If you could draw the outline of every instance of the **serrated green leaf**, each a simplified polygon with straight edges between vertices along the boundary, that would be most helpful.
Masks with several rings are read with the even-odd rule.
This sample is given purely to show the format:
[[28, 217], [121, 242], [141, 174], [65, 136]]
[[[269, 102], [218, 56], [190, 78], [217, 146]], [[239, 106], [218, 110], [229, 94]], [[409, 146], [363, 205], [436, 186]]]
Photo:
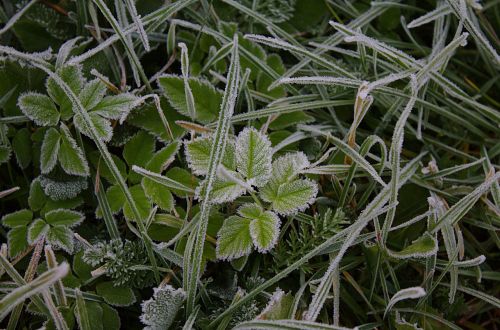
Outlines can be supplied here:
[[51, 99], [47, 96], [43, 94], [37, 93], [28, 93], [21, 96], [18, 101], [18, 105], [23, 113], [29, 118], [34, 121], [37, 125], [42, 126], [52, 126], [56, 125], [59, 121], [60, 115], [55, 105]]
[[30, 186], [30, 189], [28, 201], [29, 207], [34, 211], [38, 211], [38, 210], [42, 209], [46, 202], [47, 198], [42, 187], [39, 179], [38, 178], [34, 180], [33, 180]]
[[253, 242], [255, 246], [260, 253], [267, 253], [276, 245], [280, 230], [280, 220], [278, 216], [274, 213], [270, 211], [261, 212], [261, 214], [257, 217], [253, 218], [250, 224], [250, 233]]
[[250, 254], [253, 245], [250, 233], [250, 226], [251, 220], [237, 216], [231, 216], [225, 220], [225, 221], [218, 233], [216, 252], [218, 259], [227, 260], [231, 260]]
[[[213, 136], [203, 136], [190, 141], [185, 141], [185, 151], [188, 164], [194, 174], [199, 175], [206, 175], [208, 170], [211, 149], [213, 142]], [[235, 146], [234, 141], [230, 140], [227, 143], [221, 163], [229, 170], [236, 170]]]
[[65, 226], [72, 227], [77, 225], [84, 220], [84, 215], [79, 212], [71, 210], [65, 209], [56, 209], [58, 210], [53, 210], [45, 214], [45, 218], [46, 222], [52, 226], [56, 226], [61, 225]]
[[[100, 139], [105, 142], [109, 142], [111, 140], [113, 132], [111, 124], [107, 119], [102, 117], [96, 113], [92, 112], [88, 114], [90, 118], [95, 127]], [[88, 137], [92, 137], [90, 132], [85, 123], [85, 122], [80, 114], [75, 114], [73, 118], [73, 122], [80, 132]]]
[[127, 287], [119, 286], [114, 286], [112, 282], [101, 282], [96, 285], [96, 290], [99, 295], [109, 304], [115, 306], [128, 306], [136, 302], [136, 298], [131, 288]]
[[28, 228], [25, 226], [19, 226], [14, 228], [10, 229], [7, 235], [8, 248], [9, 256], [12, 258], [16, 257], [20, 253], [28, 248], [28, 243], [27, 238]]
[[136, 107], [141, 103], [137, 96], [130, 93], [124, 93], [117, 95], [104, 97], [97, 105], [92, 108], [92, 113], [96, 113], [105, 118], [117, 120], [129, 113], [132, 109]]
[[33, 214], [31, 210], [26, 209], [22, 209], [5, 215], [2, 218], [2, 224], [7, 227], [12, 228], [14, 228], [20, 226], [27, 226], [31, 221], [33, 217]]
[[65, 125], [61, 125], [61, 142], [59, 151], [58, 156], [59, 162], [64, 171], [69, 174], [81, 176], [89, 176], [89, 168], [86, 160], [81, 149], [71, 135], [68, 129]]
[[[130, 167], [133, 165], [144, 167], [153, 155], [155, 148], [155, 140], [153, 136], [144, 131], [139, 131], [133, 138], [126, 143], [123, 149], [123, 157], [129, 166]], [[138, 182], [140, 177], [136, 174], [131, 174], [135, 176], [134, 182]]]
[[[196, 78], [190, 77], [187, 80], [191, 89], [194, 98], [196, 111], [196, 120], [203, 123], [208, 123], [213, 121], [217, 118], [222, 100], [222, 92], [216, 89], [210, 82]], [[184, 80], [182, 77], [173, 75], [163, 75], [158, 80], [159, 84], [162, 88], [170, 103], [177, 111], [186, 116], [190, 116], [186, 102], [186, 98], [184, 86]]]
[[28, 241], [31, 245], [32, 244], [36, 243], [41, 237], [46, 235], [50, 227], [49, 226], [44, 220], [40, 219], [36, 219], [36, 220], [32, 222], [28, 229], [27, 236]]
[[281, 184], [278, 189], [268, 194], [266, 190], [260, 195], [265, 201], [270, 202], [273, 210], [280, 214], [287, 215], [296, 213], [296, 212], [305, 210], [314, 200], [317, 194], [318, 190], [317, 184], [311, 180], [299, 179], [294, 181]]
[[[213, 183], [212, 190], [210, 196], [210, 201], [215, 204], [219, 204], [228, 202], [233, 201], [237, 198], [241, 196], [246, 192], [246, 188], [236, 182], [217, 177]], [[200, 200], [204, 194], [206, 187], [206, 180], [202, 180], [196, 190], [195, 193], [195, 197]], [[238, 173], [232, 172], [234, 175], [238, 175]]]
[[80, 92], [78, 96], [83, 107], [88, 111], [94, 108], [103, 98], [106, 92], [106, 86], [100, 79], [96, 78], [96, 79], [86, 83], [84, 87]]
[[64, 250], [69, 253], [73, 252], [74, 243], [72, 230], [65, 226], [54, 226], [49, 229], [47, 236], [47, 241], [51, 244]]
[[271, 143], [267, 137], [252, 127], [247, 127], [239, 134], [236, 140], [235, 153], [238, 172], [244, 176], [249, 184], [259, 187], [264, 186], [268, 181], [270, 177], [272, 168], [272, 152]]
[[61, 137], [58, 131], [54, 128], [50, 128], [46, 131], [41, 148], [40, 157], [40, 168], [41, 172], [45, 174], [50, 172], [56, 164], [60, 147], [60, 143]]

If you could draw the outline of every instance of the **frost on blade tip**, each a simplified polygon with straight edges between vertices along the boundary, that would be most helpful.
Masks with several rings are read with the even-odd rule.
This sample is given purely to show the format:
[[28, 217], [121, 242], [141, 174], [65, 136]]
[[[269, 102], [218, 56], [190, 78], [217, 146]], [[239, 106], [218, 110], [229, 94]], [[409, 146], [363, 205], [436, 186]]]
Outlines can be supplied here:
[[252, 127], [247, 127], [240, 132], [236, 140], [236, 146], [235, 151], [237, 170], [246, 178], [248, 182], [255, 186], [260, 187], [266, 184], [270, 177], [272, 168], [272, 152], [271, 143], [267, 137]]
[[180, 288], [174, 289], [171, 285], [167, 285], [154, 288], [153, 295], [149, 300], [143, 301], [141, 305], [142, 313], [139, 320], [146, 326], [144, 329], [151, 330], [159, 330], [168, 329], [172, 324], [186, 297], [185, 291]]

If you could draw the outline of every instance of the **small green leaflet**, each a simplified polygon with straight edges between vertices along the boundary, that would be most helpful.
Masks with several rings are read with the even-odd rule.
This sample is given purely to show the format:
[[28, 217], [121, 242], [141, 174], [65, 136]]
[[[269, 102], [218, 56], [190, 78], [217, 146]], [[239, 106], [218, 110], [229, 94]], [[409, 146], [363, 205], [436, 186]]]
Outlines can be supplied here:
[[253, 245], [260, 253], [266, 253], [276, 245], [277, 240], [279, 233], [280, 221], [278, 216], [274, 213], [270, 211], [264, 211], [261, 207], [256, 204], [245, 204], [238, 209], [239, 216], [230, 216], [224, 223], [218, 233], [216, 253], [219, 259], [230, 260], [238, 258], [249, 254], [252, 250]]
[[56, 125], [59, 121], [60, 115], [53, 101], [47, 96], [43, 94], [37, 93], [31, 92], [33, 93], [28, 93], [21, 96], [18, 101], [18, 105], [23, 113], [29, 118], [34, 121], [37, 125], [44, 126], [51, 126]]
[[160, 329], [168, 329], [173, 322], [178, 311], [182, 305], [186, 297], [185, 291], [180, 288], [174, 289], [171, 285], [167, 284], [160, 287], [154, 288], [153, 297], [148, 300], [142, 302], [141, 306], [142, 308], [142, 313], [140, 317], [141, 322], [146, 325], [145, 329], [151, 330]]

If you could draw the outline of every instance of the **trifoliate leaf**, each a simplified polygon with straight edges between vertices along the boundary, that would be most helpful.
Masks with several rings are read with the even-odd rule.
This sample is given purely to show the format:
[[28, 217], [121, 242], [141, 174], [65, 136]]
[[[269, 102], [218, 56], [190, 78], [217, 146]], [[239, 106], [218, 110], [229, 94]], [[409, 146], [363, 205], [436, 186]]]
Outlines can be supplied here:
[[47, 237], [47, 241], [51, 244], [64, 250], [69, 253], [72, 253], [74, 245], [73, 234], [72, 230], [65, 226], [57, 226], [53, 227], [50, 227]]
[[140, 99], [134, 95], [130, 93], [124, 93], [119, 95], [111, 96], [107, 96], [102, 99], [91, 111], [105, 118], [116, 120], [120, 119], [125, 116], [134, 108], [141, 104]]
[[86, 160], [81, 149], [71, 135], [68, 129], [65, 125], [61, 125], [61, 142], [59, 151], [58, 155], [59, 163], [66, 173], [74, 175], [83, 176], [89, 176], [89, 168]]
[[296, 213], [296, 212], [305, 210], [314, 200], [317, 194], [318, 190], [317, 184], [311, 180], [299, 179], [294, 181], [281, 184], [276, 190], [266, 190], [262, 192], [261, 197], [266, 201], [272, 203], [272, 209], [278, 213], [284, 215], [288, 215]]
[[[187, 79], [195, 101], [196, 116], [196, 120], [203, 123], [208, 123], [214, 121], [217, 117], [220, 110], [220, 105], [222, 101], [222, 92], [216, 89], [210, 82], [196, 78], [190, 77]], [[158, 80], [159, 84], [162, 88], [170, 103], [177, 111], [186, 116], [190, 115], [187, 106], [184, 85], [184, 81], [182, 77], [173, 75], [163, 75]]]
[[253, 245], [250, 233], [250, 226], [251, 220], [237, 216], [231, 216], [226, 219], [223, 225], [218, 232], [216, 252], [218, 259], [227, 260], [231, 260], [250, 254]]
[[387, 250], [388, 254], [392, 257], [399, 259], [418, 258], [424, 258], [428, 257], [437, 253], [438, 249], [438, 244], [435, 238], [427, 232], [426, 233], [413, 242], [412, 244], [406, 247], [401, 251], [398, 252], [396, 251]]
[[1, 221], [3, 225], [10, 228], [14, 228], [20, 226], [27, 226], [31, 221], [33, 217], [33, 214], [31, 210], [26, 209], [22, 209], [5, 215], [3, 216]]
[[[49, 77], [46, 82], [46, 88], [48, 93], [53, 100], [59, 105], [61, 113], [61, 117], [65, 120], [69, 119], [73, 115], [72, 104], [64, 92], [54, 80], [52, 77]], [[82, 73], [81, 66], [77, 65], [66, 65], [57, 70], [60, 77], [70, 88], [77, 96], [80, 91], [85, 81]]]
[[[113, 132], [111, 124], [108, 119], [101, 117], [98, 113], [90, 112], [89, 116], [97, 132], [100, 139], [105, 142], [109, 142], [112, 138]], [[73, 118], [73, 122], [80, 132], [85, 135], [92, 138], [92, 135], [85, 122], [83, 118], [80, 114], [75, 114]]]
[[45, 236], [50, 228], [48, 224], [45, 221], [41, 219], [36, 219], [36, 220], [32, 222], [28, 229], [28, 233], [27, 237], [30, 244], [33, 244], [37, 242], [41, 237]]
[[56, 209], [58, 210], [53, 210], [45, 214], [45, 218], [46, 222], [52, 226], [64, 225], [70, 227], [76, 226], [84, 220], [84, 215], [79, 212], [71, 210], [65, 209]]
[[150, 330], [157, 330], [168, 329], [173, 322], [178, 311], [182, 305], [186, 297], [186, 293], [181, 288], [175, 289], [171, 286], [167, 284], [167, 285], [160, 287], [154, 289], [153, 297], [150, 299], [145, 301], [141, 304], [142, 308], [142, 313], [139, 320], [146, 326], [145, 329]]
[[[211, 149], [213, 142], [213, 137], [209, 136], [203, 136], [190, 141], [185, 141], [185, 147], [186, 157], [189, 166], [194, 174], [199, 175], [207, 175]], [[229, 140], [226, 146], [222, 160], [222, 164], [229, 170], [236, 170], [235, 147], [234, 141]]]
[[51, 172], [57, 162], [58, 154], [59, 153], [61, 136], [58, 131], [54, 128], [49, 128], [46, 132], [44, 138], [41, 148], [40, 157], [40, 168], [41, 172], [45, 174]]
[[44, 126], [52, 126], [56, 125], [59, 121], [60, 115], [53, 101], [47, 96], [43, 94], [33, 92], [22, 95], [18, 100], [18, 105], [23, 113], [29, 118], [34, 121], [37, 125]]
[[78, 97], [79, 97], [81, 103], [86, 110], [89, 111], [97, 105], [103, 98], [106, 92], [106, 85], [99, 79], [97, 78], [89, 82], [88, 82], [80, 92]]
[[236, 161], [238, 172], [244, 176], [249, 184], [259, 187], [265, 185], [270, 178], [272, 166], [272, 152], [271, 143], [267, 137], [252, 127], [247, 127], [239, 134], [236, 140]]
[[130, 287], [120, 286], [114, 286], [112, 282], [102, 282], [96, 285], [97, 294], [98, 294], [109, 304], [115, 306], [128, 306], [135, 303], [136, 299], [135, 295]]

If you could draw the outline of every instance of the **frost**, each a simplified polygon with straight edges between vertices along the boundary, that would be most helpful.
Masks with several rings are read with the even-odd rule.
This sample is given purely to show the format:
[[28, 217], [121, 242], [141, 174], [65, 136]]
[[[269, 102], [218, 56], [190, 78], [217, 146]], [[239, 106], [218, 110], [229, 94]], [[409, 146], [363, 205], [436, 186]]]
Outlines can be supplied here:
[[238, 171], [244, 176], [245, 176], [249, 184], [259, 187], [265, 185], [269, 179], [271, 174], [272, 152], [271, 143], [267, 137], [252, 127], [247, 127], [242, 131], [240, 132], [236, 140], [236, 162]]
[[181, 307], [186, 297], [186, 293], [181, 288], [175, 289], [170, 285], [167, 285], [155, 288], [151, 299], [144, 301], [141, 305], [142, 309], [142, 313], [140, 317], [141, 322], [146, 325], [145, 329], [150, 330], [159, 330], [168, 329], [173, 322], [177, 313]]
[[59, 181], [48, 176], [42, 175], [38, 178], [40, 178], [40, 184], [43, 189], [45, 194], [55, 201], [71, 199], [77, 197], [79, 193], [88, 188], [88, 184], [86, 179], [79, 177], [69, 177], [64, 176], [64, 180]]
[[26, 93], [20, 96], [18, 100], [18, 105], [22, 112], [29, 118], [34, 121], [37, 125], [44, 126], [52, 126], [57, 124], [59, 120], [60, 115], [55, 105], [51, 99], [47, 96], [43, 94], [31, 92], [30, 93]]
[[420, 298], [426, 295], [426, 293], [424, 289], [420, 287], [412, 287], [410, 288], [403, 289], [394, 294], [394, 295], [390, 300], [385, 310], [384, 314], [384, 318], [385, 316], [397, 302], [408, 299], [415, 299]]

